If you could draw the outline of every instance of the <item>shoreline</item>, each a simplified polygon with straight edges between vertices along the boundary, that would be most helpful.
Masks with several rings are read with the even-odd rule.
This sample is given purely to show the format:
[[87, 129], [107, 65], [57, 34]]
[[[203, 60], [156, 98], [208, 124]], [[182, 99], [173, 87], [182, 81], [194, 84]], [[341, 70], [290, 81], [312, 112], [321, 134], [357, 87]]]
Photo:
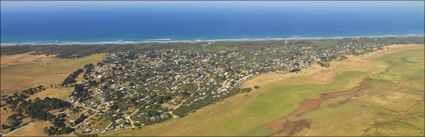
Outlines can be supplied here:
[[0, 46], [27, 46], [50, 45], [104, 45], [133, 45], [137, 44], [156, 43], [198, 43], [213, 42], [211, 43], [218, 42], [244, 42], [267, 41], [286, 41], [309, 40], [334, 40], [352, 38], [352, 39], [357, 38], [379, 38], [394, 37], [398, 38], [409, 37], [425, 37], [425, 34], [407, 34], [405, 35], [373, 35], [367, 36], [369, 35], [359, 36], [343, 36], [337, 37], [339, 36], [323, 37], [286, 37], [278, 38], [280, 37], [272, 38], [251, 38], [217, 39], [195, 40], [173, 40], [165, 38], [163, 39], [144, 40], [138, 41], [126, 41], [122, 40], [112, 41], [87, 42], [51, 42], [43, 43], [33, 42], [11, 43], [0, 43]]

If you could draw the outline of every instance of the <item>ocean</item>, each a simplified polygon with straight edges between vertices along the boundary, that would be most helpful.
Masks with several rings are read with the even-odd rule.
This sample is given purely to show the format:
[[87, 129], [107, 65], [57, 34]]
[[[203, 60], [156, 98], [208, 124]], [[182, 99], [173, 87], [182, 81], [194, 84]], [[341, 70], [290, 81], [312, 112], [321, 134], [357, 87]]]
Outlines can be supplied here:
[[282, 1], [257, 2], [239, 1], [228, 2], [222, 1], [162, 1], [157, 2], [145, 1], [92, 1], [88, 2], [78, 1], [16, 1], [1, 1], [1, 44], [20, 43], [31, 43], [40, 44], [44, 43], [101, 42], [127, 42], [150, 41], [172, 41], [187, 40], [191, 41], [204, 40], [237, 39], [297, 38], [315, 38], [338, 37], [365, 36], [408, 35], [424, 35], [424, 1], [395, 2], [387, 1], [364, 2], [354, 1], [319, 1], [315, 2], [307, 1], [302, 2]]

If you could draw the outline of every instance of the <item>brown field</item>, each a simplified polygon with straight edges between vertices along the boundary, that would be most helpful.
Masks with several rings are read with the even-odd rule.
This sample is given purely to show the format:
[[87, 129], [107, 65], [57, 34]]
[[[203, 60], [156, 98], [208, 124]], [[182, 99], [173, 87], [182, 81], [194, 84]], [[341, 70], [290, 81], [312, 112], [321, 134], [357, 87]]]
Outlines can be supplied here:
[[[7, 107], [7, 108], [3, 106], [3, 107], [0, 108], [0, 115], [1, 113], [0, 118], [0, 124], [2, 124], [6, 122], [8, 117], [14, 113], [10, 112], [12, 111], [11, 109]], [[6, 110], [3, 109], [6, 108]]]
[[17, 129], [12, 131], [5, 135], [6, 136], [41, 136], [46, 136], [48, 135], [44, 133], [44, 128], [47, 127], [52, 126], [52, 122], [51, 124], [50, 121], [33, 121], [35, 122], [30, 122], [29, 124]]
[[64, 100], [66, 100], [73, 91], [73, 87], [66, 87], [62, 88], [47, 88], [45, 91], [39, 92], [29, 97], [29, 99], [33, 99], [32, 100], [36, 98], [44, 99], [46, 97], [56, 98]]
[[33, 122], [30, 122], [29, 124], [15, 130], [5, 135], [6, 136], [41, 136], [46, 136], [48, 135], [44, 133], [44, 127], [47, 127], [53, 125], [48, 121], [37, 121]]
[[4, 56], [1, 57], [1, 68], [6, 67], [12, 65], [23, 64], [37, 62], [47, 62], [51, 61], [56, 58], [55, 57], [54, 55], [34, 55], [30, 53], [23, 53], [25, 54], [20, 54]]
[[[69, 59], [63, 59], [55, 58], [51, 56], [39, 55], [31, 55], [28, 53], [24, 54], [5, 56], [1, 56], [2, 63], [1, 72], [1, 87], [0, 89], [2, 94], [7, 94], [22, 90], [27, 88], [34, 87], [39, 85], [43, 85], [47, 86], [51, 84], [58, 84], [62, 82], [67, 76], [69, 74], [77, 69], [82, 67], [87, 64], [92, 63], [96, 63], [102, 59], [103, 55], [93, 55], [79, 58]], [[5, 63], [2, 62], [5, 61]]]

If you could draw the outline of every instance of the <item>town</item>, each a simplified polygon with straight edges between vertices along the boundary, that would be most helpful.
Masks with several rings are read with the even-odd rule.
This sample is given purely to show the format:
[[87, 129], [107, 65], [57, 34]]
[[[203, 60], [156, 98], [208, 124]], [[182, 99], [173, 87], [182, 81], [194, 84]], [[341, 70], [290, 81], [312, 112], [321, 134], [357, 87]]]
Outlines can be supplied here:
[[[263, 73], [272, 72], [281, 72], [296, 73], [316, 63], [326, 68], [328, 61], [335, 61], [344, 60], [347, 55], [357, 55], [383, 49], [385, 46], [396, 42], [380, 38], [354, 38], [350, 39], [336, 40], [335, 44], [324, 46], [305, 44], [296, 44], [300, 41], [281, 41], [277, 44], [264, 46], [260, 45], [247, 47], [242, 50], [232, 50], [231, 46], [214, 51], [192, 50], [177, 47], [154, 48], [139, 50], [131, 50], [106, 53], [102, 61], [95, 64], [88, 64], [68, 76], [60, 86], [74, 88], [73, 92], [66, 101], [62, 101], [48, 98], [41, 100], [27, 100], [26, 98], [37, 92], [42, 92], [47, 87], [41, 86], [11, 95], [2, 95], [0, 105], [17, 110], [16, 115], [10, 116], [7, 123], [1, 126], [2, 131], [7, 130], [11, 131], [23, 125], [22, 118], [27, 116], [36, 119], [51, 120], [54, 126], [44, 130], [50, 135], [65, 134], [74, 131], [80, 134], [99, 134], [110, 131], [129, 128], [142, 128], [147, 125], [161, 122], [173, 118], [184, 117], [200, 108], [239, 93], [250, 92], [259, 87], [241, 88], [240, 84], [246, 80]], [[215, 46], [216, 42], [203, 42], [198, 48]], [[30, 106], [41, 107], [36, 112], [30, 111]], [[39, 111], [46, 111], [45, 117], [37, 117]], [[79, 81], [75, 80], [78, 75], [83, 75], [83, 80]], [[51, 111], [56, 109], [62, 109], [59, 111]]]

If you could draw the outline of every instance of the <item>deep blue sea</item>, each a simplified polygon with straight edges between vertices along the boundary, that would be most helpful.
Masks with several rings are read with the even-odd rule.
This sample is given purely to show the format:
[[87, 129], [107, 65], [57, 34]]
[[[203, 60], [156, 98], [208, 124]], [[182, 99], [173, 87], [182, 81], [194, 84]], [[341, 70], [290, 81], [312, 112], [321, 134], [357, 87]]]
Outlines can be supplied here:
[[21, 2], [1, 1], [1, 43], [43, 43], [122, 41], [188, 40], [239, 39], [264, 38], [332, 37], [367, 36], [398, 35], [407, 35], [411, 34], [424, 35], [424, 1], [396, 2], [360, 2], [356, 1], [346, 2], [329, 1], [311, 2], [249, 2], [245, 1], [233, 2], [215, 1], [211, 2], [205, 1], [200, 2], [190, 1], [186, 2], [170, 1], [152, 2], [146, 1], [122, 2], [93, 1], [89, 2], [75, 1], [49, 1]]

